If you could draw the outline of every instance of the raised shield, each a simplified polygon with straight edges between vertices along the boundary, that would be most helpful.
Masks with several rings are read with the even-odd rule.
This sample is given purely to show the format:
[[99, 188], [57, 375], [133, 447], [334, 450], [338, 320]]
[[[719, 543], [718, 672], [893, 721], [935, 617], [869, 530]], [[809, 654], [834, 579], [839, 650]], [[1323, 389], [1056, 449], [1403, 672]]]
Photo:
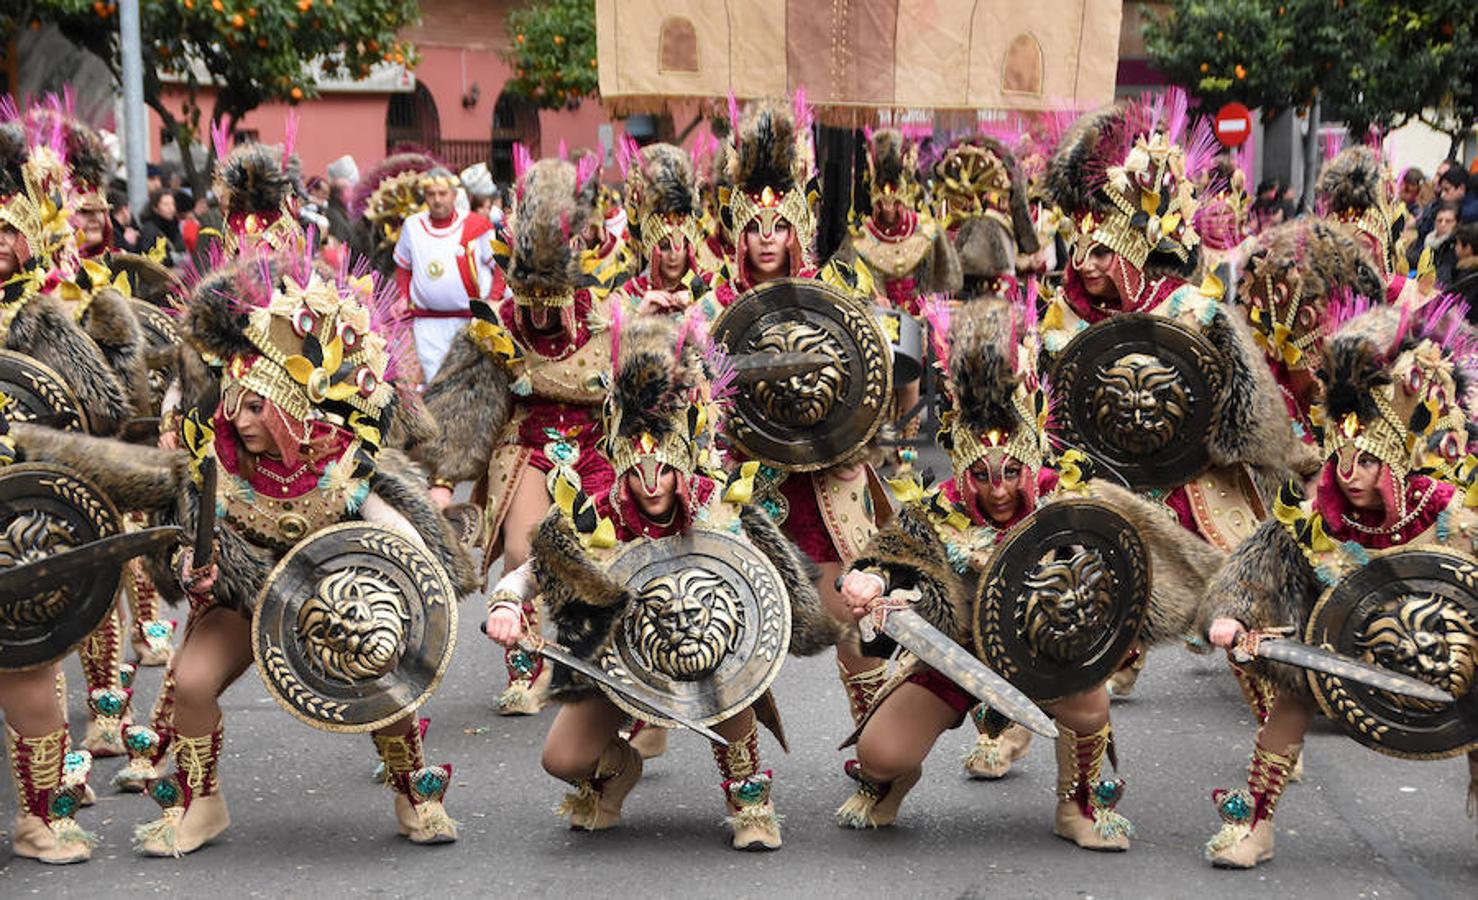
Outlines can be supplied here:
[[85, 432], [89, 429], [86, 414], [67, 384], [56, 371], [31, 357], [14, 351], [0, 349], [0, 393], [6, 397], [5, 416], [12, 422], [35, 422], [60, 430]]
[[1386, 755], [1415, 759], [1447, 758], [1478, 748], [1478, 692], [1471, 689], [1478, 674], [1478, 561], [1468, 554], [1438, 547], [1396, 548], [1372, 554], [1371, 562], [1347, 576], [1323, 594], [1308, 620], [1304, 642], [1423, 680], [1456, 698], [1454, 702], [1436, 703], [1400, 695], [1324, 673], [1308, 672], [1309, 684], [1322, 710], [1359, 742]]
[[779, 279], [745, 293], [719, 315], [711, 333], [733, 356], [773, 353], [826, 353], [832, 364], [780, 379], [756, 381], [737, 396], [726, 426], [729, 439], [749, 457], [786, 471], [819, 471], [843, 461], [871, 439], [885, 419], [892, 389], [892, 349], [868, 303], [826, 283], [809, 279]]
[[1116, 315], [1082, 331], [1071, 340], [1054, 361], [1051, 377], [1054, 395], [1063, 399], [1059, 416], [1064, 444], [1080, 449], [1098, 465], [1120, 475], [1134, 490], [1175, 487], [1198, 474], [1210, 463], [1207, 441], [1230, 377], [1230, 362], [1204, 336], [1178, 322], [1159, 316], [1137, 313]]
[[428, 552], [396, 530], [377, 524], [353, 522], [325, 528], [297, 544], [273, 569], [257, 599], [251, 626], [255, 663], [271, 695], [296, 718], [321, 730], [352, 733], [368, 732], [388, 724], [417, 709], [435, 690], [450, 663], [456, 633], [456, 593], [443, 567]]
[[[636, 697], [664, 709], [677, 711], [705, 726], [725, 721], [760, 698], [777, 676], [790, 644], [791, 620], [788, 594], [773, 563], [750, 543], [726, 532], [697, 528], [685, 534], [634, 543], [619, 553], [606, 568], [610, 578], [628, 587], [633, 598], [599, 664]], [[607, 697], [630, 714], [651, 721], [651, 715], [614, 691], [606, 691]], [[659, 718], [655, 723], [675, 727], [677, 722]]]
[[[121, 518], [107, 496], [74, 472], [53, 464], [23, 463], [0, 469], [0, 570], [37, 561], [121, 532]], [[112, 608], [121, 570], [117, 564], [92, 569], [80, 568], [67, 586], [28, 595], [0, 595], [0, 670], [23, 670], [45, 665], [66, 655], [96, 629]]]
[[168, 385], [169, 375], [169, 351], [181, 343], [182, 338], [173, 318], [158, 307], [135, 297], [131, 302], [131, 306], [143, 330], [146, 344], [146, 361], [148, 365], [148, 375], [154, 413], [159, 410]]
[[1150, 557], [1137, 531], [1123, 516], [1098, 500], [1068, 499], [1047, 504], [1011, 531], [981, 575], [972, 622], [976, 651], [989, 666], [1036, 702], [1045, 703], [1087, 690], [1105, 681], [1125, 657], [1150, 609]]
[[133, 296], [156, 307], [168, 303], [171, 297], [183, 296], [187, 293], [181, 280], [171, 269], [140, 254], [114, 252], [109, 254], [106, 261], [111, 273], [115, 276], [121, 273], [126, 275]]

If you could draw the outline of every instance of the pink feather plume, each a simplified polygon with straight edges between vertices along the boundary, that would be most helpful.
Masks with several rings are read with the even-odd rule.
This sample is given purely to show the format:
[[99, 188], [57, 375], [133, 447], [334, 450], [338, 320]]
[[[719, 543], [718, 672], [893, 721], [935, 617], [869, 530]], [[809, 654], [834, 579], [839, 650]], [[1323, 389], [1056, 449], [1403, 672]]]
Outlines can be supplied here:
[[740, 114], [739, 105], [736, 97], [731, 90], [728, 96], [727, 101], [728, 112], [732, 129], [731, 133], [737, 136], [739, 132], [740, 120]]
[[210, 127], [210, 135], [217, 161], [224, 161], [230, 152], [230, 137], [228, 127], [224, 119], [218, 119], [211, 122]]
[[287, 114], [285, 128], [282, 159], [281, 163], [284, 171], [288, 168], [290, 158], [295, 151], [298, 135], [300, 121], [296, 109], [290, 109]]

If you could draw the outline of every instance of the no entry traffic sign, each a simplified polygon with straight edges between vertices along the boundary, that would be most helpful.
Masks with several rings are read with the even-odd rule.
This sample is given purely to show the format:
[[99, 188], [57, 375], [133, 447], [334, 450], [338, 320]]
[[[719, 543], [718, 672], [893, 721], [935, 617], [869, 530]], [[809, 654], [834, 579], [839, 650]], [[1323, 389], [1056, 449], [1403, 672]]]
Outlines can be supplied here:
[[1236, 101], [1225, 105], [1217, 112], [1214, 122], [1215, 135], [1223, 145], [1230, 148], [1240, 146], [1250, 137], [1252, 121], [1250, 112], [1246, 106]]

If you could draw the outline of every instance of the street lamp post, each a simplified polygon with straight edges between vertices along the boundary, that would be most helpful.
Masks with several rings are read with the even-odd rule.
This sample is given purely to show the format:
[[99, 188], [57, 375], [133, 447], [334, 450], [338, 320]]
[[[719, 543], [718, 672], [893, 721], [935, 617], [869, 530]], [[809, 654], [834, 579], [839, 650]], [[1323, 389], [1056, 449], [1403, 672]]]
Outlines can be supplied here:
[[148, 146], [147, 127], [143, 97], [143, 75], [141, 45], [141, 29], [139, 0], [119, 0], [120, 51], [124, 114], [124, 151], [129, 207], [136, 215], [142, 211], [147, 201], [146, 178], [146, 163]]

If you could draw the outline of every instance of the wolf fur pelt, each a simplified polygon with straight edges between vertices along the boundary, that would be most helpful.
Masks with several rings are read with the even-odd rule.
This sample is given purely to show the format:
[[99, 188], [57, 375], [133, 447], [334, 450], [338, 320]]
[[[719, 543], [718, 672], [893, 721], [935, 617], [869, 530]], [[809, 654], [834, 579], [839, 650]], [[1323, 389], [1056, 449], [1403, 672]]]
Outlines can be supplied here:
[[85, 330], [98, 346], [118, 381], [124, 389], [131, 413], [135, 415], [148, 415], [152, 407], [152, 397], [148, 378], [147, 343], [141, 326], [128, 300], [116, 288], [106, 287], [96, 292], [88, 306], [82, 323]]
[[112, 434], [131, 413], [128, 395], [100, 347], [74, 319], [60, 301], [38, 295], [27, 300], [12, 321], [5, 337], [5, 348], [29, 355], [55, 371], [69, 387], [87, 415], [91, 430], [97, 434]]
[[534, 163], [524, 175], [518, 189], [518, 211], [512, 225], [512, 258], [507, 271], [507, 281], [516, 294], [560, 294], [580, 281], [579, 256], [571, 249], [570, 238], [583, 232], [594, 210], [598, 178], [591, 178], [581, 185], [575, 165], [559, 159], [545, 159]]
[[1253, 467], [1261, 485], [1279, 485], [1293, 475], [1306, 476], [1316, 470], [1320, 461], [1316, 450], [1295, 437], [1290, 417], [1272, 374], [1251, 336], [1250, 329], [1243, 316], [1222, 303], [1204, 332], [1205, 337], [1229, 360], [1231, 372], [1220, 413], [1214, 421], [1207, 441], [1212, 463], [1218, 465], [1246, 464]]
[[[1271, 519], [1262, 523], [1256, 531], [1231, 554], [1206, 586], [1205, 624], [1216, 618], [1233, 618], [1252, 629], [1294, 625], [1297, 635], [1303, 634], [1308, 615], [1323, 589], [1310, 562], [1287, 529], [1277, 521]], [[1252, 666], [1275, 681], [1281, 690], [1293, 691], [1297, 696], [1309, 697], [1306, 676], [1301, 669], [1254, 660]]]
[[[580, 659], [594, 660], [613, 637], [633, 594], [608, 576], [602, 567], [585, 552], [564, 514], [557, 509], [550, 512], [534, 533], [531, 559], [549, 620], [555, 625], [557, 640]], [[792, 630], [788, 653], [799, 656], [814, 655], [835, 644], [841, 627], [825, 613], [812, 579], [813, 572], [801, 561], [804, 557], [760, 509], [746, 506], [739, 513], [745, 536], [776, 566], [791, 602]], [[590, 686], [582, 679], [574, 678], [565, 667], [556, 667], [551, 686], [551, 699], [565, 703], [588, 696]]]
[[483, 352], [464, 331], [453, 342], [435, 378], [426, 388], [422, 400], [426, 412], [440, 432], [416, 446], [412, 452], [435, 476], [453, 481], [474, 481], [486, 474], [489, 461], [501, 438], [513, 407], [509, 373], [503, 365]]
[[[852, 569], [864, 571], [875, 571], [887, 581], [889, 591], [916, 590], [921, 594], [912, 604], [912, 609], [945, 634], [962, 643], [968, 642], [971, 591], [963, 576], [951, 566], [945, 546], [929, 520], [927, 512], [916, 503], [904, 507], [891, 521], [874, 535], [863, 555], [852, 562]], [[886, 656], [891, 653], [891, 641], [880, 637], [878, 641], [868, 645], [866, 650], [870, 655]]]

